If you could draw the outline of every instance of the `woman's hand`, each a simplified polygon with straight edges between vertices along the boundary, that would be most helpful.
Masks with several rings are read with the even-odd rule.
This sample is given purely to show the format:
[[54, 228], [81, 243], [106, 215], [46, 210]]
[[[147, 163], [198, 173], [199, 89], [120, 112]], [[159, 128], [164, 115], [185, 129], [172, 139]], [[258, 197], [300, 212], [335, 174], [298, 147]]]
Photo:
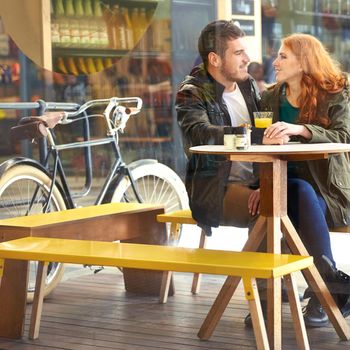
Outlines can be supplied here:
[[288, 136], [288, 137], [297, 135], [302, 136], [307, 139], [310, 139], [312, 136], [311, 132], [303, 125], [294, 124], [283, 122], [276, 122], [267, 128], [264, 133], [264, 137], [269, 138], [267, 139], [273, 138], [271, 139], [278, 138], [283, 138], [284, 136]]
[[281, 145], [286, 144], [289, 140], [290, 139], [289, 136], [285, 135], [285, 136], [278, 138], [269, 138], [265, 136], [263, 137], [262, 144], [267, 145]]
[[248, 207], [249, 213], [253, 216], [260, 213], [260, 189], [256, 189], [258, 190], [253, 191], [249, 197], [248, 202]]

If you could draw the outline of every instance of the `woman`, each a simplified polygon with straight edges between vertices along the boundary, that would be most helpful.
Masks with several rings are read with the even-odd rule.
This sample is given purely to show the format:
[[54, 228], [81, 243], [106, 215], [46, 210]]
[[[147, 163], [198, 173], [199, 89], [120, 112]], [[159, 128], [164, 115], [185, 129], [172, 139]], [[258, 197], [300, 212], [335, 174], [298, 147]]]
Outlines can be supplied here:
[[[262, 109], [274, 111], [274, 122], [265, 132], [266, 137], [281, 137], [288, 136], [293, 140], [308, 143], [324, 143], [331, 142], [350, 143], [350, 118], [348, 85], [346, 76], [342, 73], [337, 63], [333, 61], [321, 43], [311, 35], [303, 34], [293, 34], [284, 39], [277, 58], [273, 63], [276, 74], [277, 84], [262, 95]], [[344, 317], [350, 315], [350, 297], [349, 276], [336, 269], [332, 253], [328, 226], [342, 226], [350, 224], [350, 166], [348, 154], [342, 154], [328, 158], [330, 159], [288, 163], [288, 213], [307, 249], [314, 258], [315, 264], [330, 290]], [[328, 318], [312, 291], [308, 288], [304, 297], [310, 297], [304, 316], [306, 325], [312, 327], [320, 327], [328, 324]]]

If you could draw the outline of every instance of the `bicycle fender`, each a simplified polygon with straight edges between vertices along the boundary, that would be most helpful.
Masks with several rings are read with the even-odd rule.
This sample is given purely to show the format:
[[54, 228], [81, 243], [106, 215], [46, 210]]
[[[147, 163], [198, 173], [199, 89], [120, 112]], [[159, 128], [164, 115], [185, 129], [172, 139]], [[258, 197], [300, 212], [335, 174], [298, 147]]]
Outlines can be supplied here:
[[154, 159], [139, 159], [141, 160], [137, 160], [129, 164], [128, 165], [129, 170], [131, 171], [136, 168], [142, 165], [150, 164], [154, 164], [158, 163], [158, 160]]
[[21, 164], [26, 165], [28, 164], [37, 168], [44, 172], [46, 175], [50, 176], [50, 174], [44, 166], [42, 165], [37, 161], [36, 160], [24, 157], [15, 157], [13, 158], [8, 160], [4, 162], [0, 165], [0, 176], [2, 176], [4, 172], [5, 172], [14, 166]]

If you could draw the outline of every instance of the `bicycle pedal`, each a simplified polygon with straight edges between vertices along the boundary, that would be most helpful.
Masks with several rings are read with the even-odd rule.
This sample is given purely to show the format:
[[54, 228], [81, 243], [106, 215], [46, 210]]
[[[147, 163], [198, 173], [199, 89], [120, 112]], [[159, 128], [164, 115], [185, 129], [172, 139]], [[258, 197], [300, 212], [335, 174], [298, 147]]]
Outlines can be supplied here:
[[94, 274], [96, 274], [104, 269], [104, 266], [100, 266], [99, 268], [95, 269], [94, 270]]
[[104, 269], [104, 266], [97, 266], [85, 264], [83, 266], [84, 268], [88, 268], [95, 274], [99, 272]]

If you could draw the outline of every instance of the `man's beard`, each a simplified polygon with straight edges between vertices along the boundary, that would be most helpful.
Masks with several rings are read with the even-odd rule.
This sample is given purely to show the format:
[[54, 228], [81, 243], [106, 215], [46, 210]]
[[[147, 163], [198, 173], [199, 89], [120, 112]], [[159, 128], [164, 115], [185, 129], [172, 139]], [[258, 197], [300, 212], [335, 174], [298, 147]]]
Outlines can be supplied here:
[[220, 72], [222, 75], [226, 80], [231, 82], [244, 81], [248, 78], [248, 73], [246, 70], [245, 74], [238, 74], [238, 72], [234, 73], [230, 73], [226, 68], [226, 63], [225, 61], [222, 67], [221, 66]]

